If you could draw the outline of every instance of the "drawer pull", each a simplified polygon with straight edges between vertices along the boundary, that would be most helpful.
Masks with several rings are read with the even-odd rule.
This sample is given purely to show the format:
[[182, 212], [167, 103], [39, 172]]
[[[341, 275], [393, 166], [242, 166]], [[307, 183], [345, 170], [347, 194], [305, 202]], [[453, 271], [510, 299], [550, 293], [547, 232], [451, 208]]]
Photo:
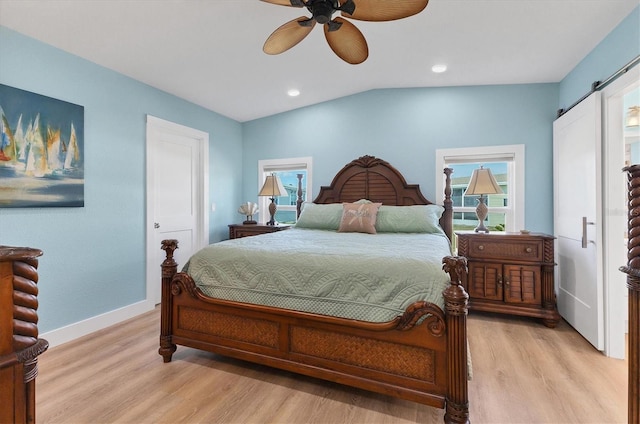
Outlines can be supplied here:
[[484, 246], [483, 245], [479, 245], [478, 248], [478, 250], [482, 251], [483, 249], [484, 251]]
[[530, 247], [528, 247], [525, 249], [526, 253], [530, 253], [532, 252], [532, 248]]
[[502, 286], [503, 282], [502, 277], [502, 275], [498, 274], [497, 277], [497, 282], [499, 286]]

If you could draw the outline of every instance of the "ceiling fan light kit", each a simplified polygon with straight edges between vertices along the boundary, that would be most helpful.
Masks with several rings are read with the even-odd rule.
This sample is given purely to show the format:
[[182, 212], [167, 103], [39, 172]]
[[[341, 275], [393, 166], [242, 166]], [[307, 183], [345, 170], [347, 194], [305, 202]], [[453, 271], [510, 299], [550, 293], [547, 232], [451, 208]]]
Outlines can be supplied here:
[[[305, 7], [311, 13], [311, 17], [302, 16], [286, 23], [274, 31], [268, 38], [263, 47], [264, 52], [271, 55], [276, 55], [288, 50], [303, 40], [311, 31], [317, 22], [323, 26], [327, 42], [336, 55], [349, 64], [358, 64], [364, 62], [368, 56], [368, 46], [362, 33], [350, 22], [344, 18], [375, 22], [388, 21], [406, 18], [423, 11], [429, 0], [260, 0], [265, 2], [277, 5], [300, 8]], [[342, 17], [332, 18], [336, 12], [340, 12]]]

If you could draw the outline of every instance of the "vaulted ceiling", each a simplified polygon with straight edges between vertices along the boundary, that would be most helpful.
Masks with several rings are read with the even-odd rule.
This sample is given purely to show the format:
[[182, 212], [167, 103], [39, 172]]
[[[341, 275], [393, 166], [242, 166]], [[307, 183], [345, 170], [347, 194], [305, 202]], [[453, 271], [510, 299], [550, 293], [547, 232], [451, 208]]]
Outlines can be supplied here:
[[[431, 0], [423, 12], [405, 19], [387, 22], [350, 21], [360, 29], [369, 44], [369, 58], [362, 64], [350, 65], [339, 59], [327, 45], [322, 29], [318, 26], [298, 45], [280, 55], [270, 56], [262, 52], [263, 41], [280, 25], [299, 16], [309, 16], [306, 9], [279, 6], [255, 0], [0, 0], [0, 25], [4, 26], [241, 122], [377, 88], [420, 87], [558, 82], [638, 5], [638, 0]], [[430, 70], [434, 64], [446, 64], [449, 70], [438, 75]], [[298, 97], [289, 97], [286, 92], [293, 87], [301, 91]]]

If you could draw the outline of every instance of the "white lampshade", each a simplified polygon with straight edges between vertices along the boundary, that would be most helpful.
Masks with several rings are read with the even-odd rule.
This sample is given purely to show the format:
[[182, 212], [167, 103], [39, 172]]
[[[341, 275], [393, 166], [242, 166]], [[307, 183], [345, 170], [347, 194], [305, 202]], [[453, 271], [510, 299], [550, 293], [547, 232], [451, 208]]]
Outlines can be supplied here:
[[285, 196], [287, 193], [283, 185], [277, 175], [274, 174], [267, 176], [265, 182], [258, 195], [263, 196], [276, 197]]
[[498, 194], [502, 194], [503, 192], [494, 177], [490, 169], [486, 169], [481, 166], [480, 168], [474, 170], [464, 195], [475, 195]]

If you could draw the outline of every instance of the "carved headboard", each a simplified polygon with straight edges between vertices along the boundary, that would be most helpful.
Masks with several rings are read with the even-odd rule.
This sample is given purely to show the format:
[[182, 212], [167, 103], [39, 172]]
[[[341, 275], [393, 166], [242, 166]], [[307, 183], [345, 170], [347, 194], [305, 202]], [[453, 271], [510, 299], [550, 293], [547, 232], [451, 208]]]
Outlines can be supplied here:
[[[371, 156], [365, 155], [347, 164], [338, 172], [329, 186], [322, 186], [319, 193], [313, 202], [322, 204], [333, 203], [354, 202], [361, 199], [367, 199], [374, 202], [379, 202], [385, 205], [407, 206], [412, 205], [425, 205], [434, 203], [425, 198], [417, 184], [407, 184], [405, 179], [400, 172], [384, 160]], [[453, 230], [452, 221], [453, 217], [452, 208], [450, 180], [451, 169], [448, 168], [444, 170], [446, 177], [444, 205], [445, 210], [439, 222], [447, 235], [451, 239]]]

